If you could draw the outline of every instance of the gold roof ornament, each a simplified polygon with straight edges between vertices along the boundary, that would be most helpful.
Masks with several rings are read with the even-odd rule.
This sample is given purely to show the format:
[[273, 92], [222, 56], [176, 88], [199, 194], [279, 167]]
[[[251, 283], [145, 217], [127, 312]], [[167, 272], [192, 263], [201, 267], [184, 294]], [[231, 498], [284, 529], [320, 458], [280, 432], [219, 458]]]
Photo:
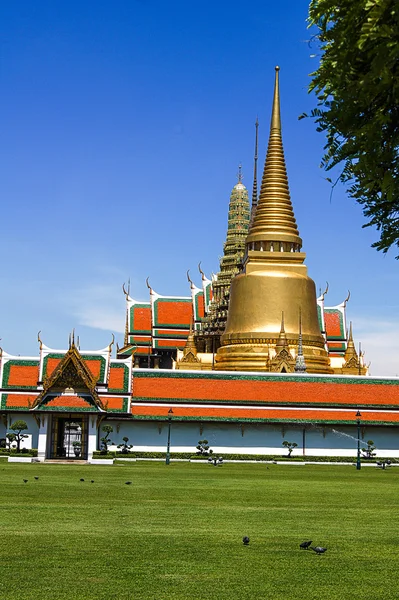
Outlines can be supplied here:
[[282, 312], [280, 333], [275, 347], [275, 351], [276, 353], [274, 357], [270, 362], [270, 372], [292, 372], [294, 368], [295, 361], [291, 354], [288, 343], [284, 325], [284, 312]]
[[43, 403], [49, 393], [53, 393], [58, 394], [70, 390], [78, 391], [90, 394], [94, 405], [101, 410], [105, 410], [104, 406], [96, 390], [96, 380], [85, 363], [80, 353], [75, 344], [74, 337], [74, 330], [70, 337], [70, 347], [52, 373], [44, 379], [42, 391], [35, 400], [32, 407], [36, 407]]
[[298, 348], [296, 358], [294, 371], [297, 373], [306, 373], [306, 366], [305, 359], [303, 354], [302, 333], [302, 314], [300, 308], [299, 315], [299, 329]]
[[347, 346], [344, 357], [344, 363], [342, 366], [342, 374], [361, 375], [367, 375], [368, 371], [368, 367], [364, 365], [364, 353], [361, 351], [359, 343], [359, 354], [357, 353], [354, 341], [353, 339], [352, 322], [350, 322], [348, 341]]
[[[282, 139], [280, 111], [279, 76], [279, 67], [275, 68], [275, 83], [270, 132], [268, 148], [264, 168], [259, 199], [254, 217], [247, 240], [247, 246], [263, 244], [265, 250], [275, 245], [280, 249], [281, 245], [293, 244], [296, 251], [300, 250], [302, 244], [294, 214], [290, 196]], [[288, 247], [288, 251], [292, 250]]]
[[258, 200], [258, 193], [257, 172], [258, 150], [258, 131], [259, 125], [258, 118], [257, 116], [255, 124], [255, 141], [254, 164], [253, 184], [252, 197], [251, 211], [250, 228], [255, 216]]
[[183, 350], [183, 355], [181, 359], [176, 363], [176, 368], [179, 369], [189, 368], [190, 369], [201, 369], [201, 361], [198, 357], [195, 342], [193, 328], [193, 317], [191, 317], [189, 334], [187, 338], [186, 344]]
[[[301, 251], [302, 243], [296, 221], [291, 200], [285, 163], [281, 131], [279, 79], [279, 68], [276, 67], [270, 134], [257, 208], [247, 237], [243, 271], [234, 277], [231, 284], [229, 310], [226, 326], [216, 358], [216, 370], [264, 371], [268, 360], [268, 348], [274, 346], [279, 336], [282, 312], [284, 312], [284, 333], [288, 347], [298, 347], [299, 331], [298, 314], [301, 309], [301, 330], [303, 354], [308, 373], [333, 373], [318, 320], [316, 290], [313, 280], [308, 277], [304, 262], [306, 255]], [[287, 357], [286, 370], [295, 367]], [[270, 370], [274, 369], [273, 359], [270, 363]]]

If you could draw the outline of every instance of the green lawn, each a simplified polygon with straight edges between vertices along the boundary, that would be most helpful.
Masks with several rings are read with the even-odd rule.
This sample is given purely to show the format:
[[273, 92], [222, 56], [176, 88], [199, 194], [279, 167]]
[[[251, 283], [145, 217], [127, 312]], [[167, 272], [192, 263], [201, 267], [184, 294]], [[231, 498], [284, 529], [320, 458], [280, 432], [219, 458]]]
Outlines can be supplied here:
[[[386, 600], [399, 598], [397, 567], [399, 556], [399, 466], [389, 469], [363, 468], [359, 473], [351, 466], [295, 466], [248, 464], [228, 464], [216, 468], [206, 464], [137, 462], [129, 465], [101, 466], [29, 464], [8, 464], [3, 459], [0, 463], [0, 521], [1, 525], [0, 598], [10, 600], [106, 599], [159, 600], [171, 599], [220, 600], [299, 599]], [[322, 556], [298, 548], [305, 538], [327, 547], [328, 551]], [[250, 545], [244, 548], [242, 541], [244, 534], [250, 537]]]

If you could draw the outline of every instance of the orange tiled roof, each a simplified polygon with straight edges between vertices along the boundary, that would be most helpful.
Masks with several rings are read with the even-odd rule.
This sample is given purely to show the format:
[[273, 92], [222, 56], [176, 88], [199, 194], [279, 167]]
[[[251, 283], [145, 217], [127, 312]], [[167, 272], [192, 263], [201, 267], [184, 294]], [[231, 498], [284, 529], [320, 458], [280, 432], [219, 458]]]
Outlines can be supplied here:
[[132, 306], [131, 311], [131, 331], [151, 331], [152, 322], [151, 309], [150, 303], [146, 306], [141, 304]]
[[38, 366], [39, 365], [35, 366], [12, 364], [9, 369], [9, 374], [8, 378], [7, 385], [17, 387], [36, 386], [38, 380], [39, 374], [39, 370]]
[[192, 315], [192, 303], [191, 299], [185, 300], [173, 299], [163, 299], [161, 298], [154, 301], [154, 312], [155, 318], [154, 327], [171, 326], [185, 326], [189, 327]]
[[2, 394], [2, 409], [17, 408], [24, 408], [29, 409], [33, 404], [37, 397], [37, 394], [33, 393], [34, 394]]
[[334, 339], [341, 339], [345, 336], [343, 329], [343, 316], [340, 311], [336, 310], [332, 311], [325, 309], [324, 314], [324, 319], [327, 337], [327, 339], [333, 338]]
[[116, 367], [111, 365], [109, 376], [108, 385], [110, 389], [124, 391], [125, 385], [125, 376], [126, 370], [124, 366], [120, 367], [120, 366]]
[[80, 408], [84, 409], [91, 408], [96, 409], [96, 407], [90, 402], [88, 398], [72, 395], [61, 395], [57, 396], [46, 402], [39, 406], [44, 409], [49, 408]]
[[[274, 408], [254, 409], [246, 408], [242, 409], [238, 408], [225, 408], [222, 406], [213, 408], [205, 407], [177, 407], [173, 406], [173, 419], [185, 418], [190, 419], [202, 418], [217, 419], [253, 420], [302, 421], [310, 421], [349, 422], [354, 423], [354, 415], [353, 410], [343, 410], [335, 411], [331, 410], [293, 409], [282, 409]], [[142, 417], [168, 417], [169, 406], [144, 406], [134, 405], [131, 409], [133, 416]], [[372, 411], [362, 413], [362, 422], [380, 422], [385, 421], [399, 423], [399, 412]]]
[[363, 406], [370, 405], [390, 405], [399, 406], [399, 385], [384, 385], [370, 382], [346, 383], [344, 379], [340, 383], [316, 378], [310, 381], [303, 380], [297, 381], [287, 380], [283, 377], [276, 380], [266, 378], [258, 379], [249, 377], [241, 379], [225, 379], [218, 377], [169, 377], [165, 376], [141, 377], [136, 374], [134, 381], [134, 397], [142, 399], [173, 399], [183, 401], [195, 400], [200, 401], [261, 402], [269, 403], [319, 404]]

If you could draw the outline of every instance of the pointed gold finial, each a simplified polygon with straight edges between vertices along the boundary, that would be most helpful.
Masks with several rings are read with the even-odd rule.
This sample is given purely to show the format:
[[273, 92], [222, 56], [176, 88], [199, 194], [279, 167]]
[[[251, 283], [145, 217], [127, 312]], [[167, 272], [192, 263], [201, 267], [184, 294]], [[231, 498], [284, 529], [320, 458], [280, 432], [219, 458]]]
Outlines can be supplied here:
[[275, 70], [275, 80], [274, 95], [272, 112], [271, 123], [271, 133], [273, 129], [277, 129], [281, 131], [281, 125], [280, 106], [279, 83], [279, 73], [280, 67], [276, 65]]
[[302, 243], [297, 226], [290, 197], [281, 132], [279, 81], [279, 67], [275, 68], [275, 82], [274, 93], [268, 149], [264, 167], [260, 194], [254, 219], [247, 240], [247, 251], [253, 250], [270, 251], [284, 253], [282, 257], [289, 260], [289, 254], [300, 251]]
[[350, 322], [349, 333], [346, 351], [345, 350], [343, 369], [351, 369], [358, 372], [359, 376], [361, 373], [361, 350], [359, 344], [359, 356], [357, 353], [353, 338], [352, 326], [352, 322]]
[[238, 167], [238, 174], [237, 172], [238, 183], [242, 183], [243, 177], [242, 171], [242, 167], [241, 162]]
[[253, 222], [256, 211], [258, 200], [258, 195], [257, 172], [258, 150], [258, 128], [259, 126], [258, 117], [256, 118], [255, 127], [256, 131], [255, 132], [255, 143], [254, 164], [253, 185], [252, 198], [251, 213], [250, 228]]
[[38, 341], [40, 345], [39, 347], [41, 351], [43, 343], [40, 337], [41, 331], [42, 330], [39, 330], [37, 336]]
[[302, 311], [300, 307], [299, 312], [299, 327], [298, 348], [294, 370], [297, 373], [306, 373], [306, 366], [305, 359], [303, 353], [302, 327]]
[[278, 354], [282, 349], [287, 347], [288, 343], [285, 330], [284, 319], [284, 311], [282, 311], [281, 324], [280, 332], [276, 345], [276, 354]]

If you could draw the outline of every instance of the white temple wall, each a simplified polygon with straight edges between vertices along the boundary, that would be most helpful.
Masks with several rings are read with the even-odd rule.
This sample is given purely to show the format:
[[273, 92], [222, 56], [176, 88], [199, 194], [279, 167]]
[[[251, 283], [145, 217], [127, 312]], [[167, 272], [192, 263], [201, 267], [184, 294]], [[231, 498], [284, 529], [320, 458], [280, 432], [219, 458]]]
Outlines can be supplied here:
[[[211, 449], [216, 453], [287, 455], [287, 451], [282, 445], [284, 440], [298, 444], [292, 455], [319, 456], [342, 456], [355, 457], [357, 452], [357, 426], [323, 426], [299, 425], [291, 426], [274, 424], [250, 423], [200, 423], [171, 421], [171, 452], [195, 452], [199, 440], [207, 439]], [[144, 452], [166, 452], [168, 428], [168, 422], [137, 421], [133, 422], [112, 422], [115, 431], [110, 436], [114, 444], [109, 450], [117, 450], [117, 445], [122, 443], [123, 436], [130, 438], [128, 443], [133, 445], [133, 451]], [[365, 448], [369, 439], [373, 440], [376, 450], [377, 457], [394, 456], [399, 457], [399, 427], [361, 427], [361, 448]]]

